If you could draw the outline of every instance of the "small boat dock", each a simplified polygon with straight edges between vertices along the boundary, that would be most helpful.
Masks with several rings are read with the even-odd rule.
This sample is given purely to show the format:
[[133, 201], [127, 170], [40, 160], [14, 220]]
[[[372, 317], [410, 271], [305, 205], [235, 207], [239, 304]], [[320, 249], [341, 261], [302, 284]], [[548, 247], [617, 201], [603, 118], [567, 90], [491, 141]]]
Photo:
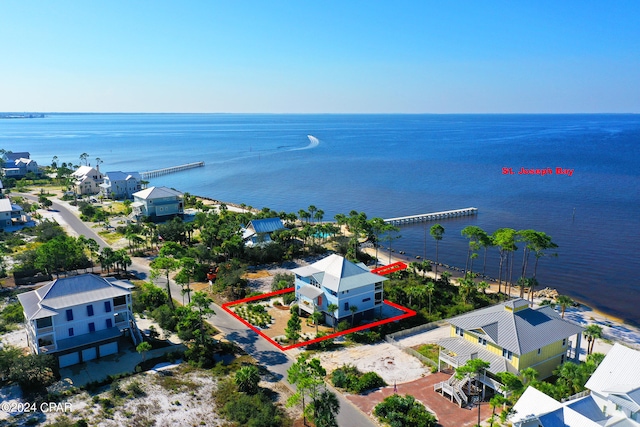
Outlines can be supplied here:
[[478, 209], [474, 207], [470, 207], [468, 208], [438, 212], [421, 214], [394, 218], [384, 219], [385, 222], [396, 226], [442, 219], [466, 216], [477, 215]]
[[196, 162], [182, 165], [164, 168], [150, 171], [142, 172], [141, 175], [142, 179], [147, 179], [161, 176], [190, 169], [204, 166], [204, 161], [199, 161], [201, 162]]

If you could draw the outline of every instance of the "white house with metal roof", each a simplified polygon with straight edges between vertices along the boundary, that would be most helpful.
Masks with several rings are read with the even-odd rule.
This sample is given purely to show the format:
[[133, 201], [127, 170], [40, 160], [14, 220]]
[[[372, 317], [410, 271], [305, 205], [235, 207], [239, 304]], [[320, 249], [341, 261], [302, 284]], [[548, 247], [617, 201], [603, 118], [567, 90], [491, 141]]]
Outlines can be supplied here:
[[71, 175], [74, 180], [73, 183], [76, 194], [85, 195], [92, 195], [97, 194], [100, 190], [100, 184], [104, 181], [104, 176], [100, 171], [98, 165], [96, 168], [89, 166], [81, 166], [75, 171]]
[[132, 172], [110, 171], [105, 174], [103, 183], [99, 185], [101, 194], [105, 197], [117, 199], [131, 199], [134, 193], [142, 189], [142, 178], [139, 172]]
[[515, 414], [509, 418], [515, 427], [600, 427], [604, 426], [627, 427], [640, 427], [640, 352], [616, 343], [609, 352], [585, 385], [588, 394], [561, 403], [532, 387], [528, 387], [514, 406]]
[[155, 187], [155, 186], [133, 193], [134, 202], [130, 205], [133, 209], [133, 214], [136, 218], [147, 217], [153, 220], [162, 220], [171, 218], [171, 217], [184, 214], [183, 193], [167, 187]]
[[282, 230], [285, 228], [281, 219], [277, 217], [272, 218], [256, 219], [249, 222], [249, 224], [241, 230], [246, 246], [251, 246], [265, 244], [271, 242], [271, 234], [278, 230]]
[[119, 352], [118, 341], [127, 331], [137, 345], [142, 339], [132, 312], [131, 291], [134, 287], [130, 282], [113, 278], [105, 278], [90, 274], [55, 279], [37, 290], [19, 294], [18, 298], [23, 307], [26, 324], [27, 336], [30, 348], [36, 354], [52, 354], [58, 357], [60, 368]]
[[[376, 308], [381, 308], [383, 304], [383, 281], [388, 279], [370, 272], [364, 264], [355, 264], [336, 254], [333, 254], [310, 265], [290, 270], [295, 276], [295, 291], [298, 304], [301, 309], [310, 314], [317, 310], [325, 313], [325, 322], [331, 324], [335, 318], [336, 325], [341, 319], [349, 318], [353, 315], [355, 319], [372, 316]], [[339, 308], [333, 313], [327, 312], [327, 307], [332, 304], [336, 304]], [[357, 308], [353, 314], [351, 310], [353, 306]]]

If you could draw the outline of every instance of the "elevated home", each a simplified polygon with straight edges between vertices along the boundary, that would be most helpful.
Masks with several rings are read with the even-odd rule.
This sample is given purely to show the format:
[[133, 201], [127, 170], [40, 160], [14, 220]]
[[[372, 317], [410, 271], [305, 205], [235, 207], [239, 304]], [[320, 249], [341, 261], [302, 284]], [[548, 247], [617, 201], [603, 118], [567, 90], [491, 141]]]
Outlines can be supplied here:
[[118, 341], [124, 335], [130, 335], [136, 345], [142, 338], [136, 326], [132, 311], [131, 291], [134, 287], [130, 282], [111, 278], [104, 278], [90, 274], [75, 276], [57, 279], [36, 290], [17, 295], [23, 307], [29, 346], [34, 354], [54, 354], [58, 359], [61, 368], [119, 352]]
[[256, 219], [249, 222], [249, 223], [246, 227], [242, 229], [243, 239], [245, 241], [245, 245], [250, 246], [264, 244], [271, 242], [271, 236], [275, 231], [284, 229], [285, 228], [280, 218], [274, 218]]
[[116, 199], [131, 199], [134, 193], [142, 189], [142, 180], [141, 175], [137, 172], [130, 172], [113, 171], [105, 173], [104, 182], [100, 184], [101, 194], [105, 197]]
[[4, 176], [8, 178], [13, 178], [17, 179], [25, 177], [28, 173], [32, 173], [39, 176], [40, 170], [39, 172], [37, 161], [26, 158], [18, 158], [14, 160], [10, 160], [6, 161], [5, 165], [2, 169]]
[[74, 190], [76, 194], [85, 195], [92, 195], [97, 194], [100, 190], [100, 184], [102, 184], [105, 176], [99, 171], [99, 167], [94, 168], [90, 166], [81, 166], [71, 174], [73, 180]]
[[[383, 304], [383, 281], [388, 280], [381, 276], [371, 273], [364, 264], [355, 264], [338, 255], [334, 254], [310, 265], [290, 270], [295, 276], [295, 293], [300, 309], [310, 314], [317, 310], [325, 313], [325, 322], [329, 324], [337, 323], [344, 319], [350, 319], [353, 313], [355, 319], [360, 319], [364, 317], [372, 317], [376, 308], [381, 308]], [[326, 308], [333, 303], [339, 308], [332, 313]], [[355, 313], [351, 312], [352, 307], [356, 307]]]
[[4, 228], [9, 227], [16, 224], [23, 224], [30, 221], [30, 217], [24, 213], [24, 211], [21, 206], [11, 203], [10, 199], [6, 198], [2, 198], [0, 201], [0, 228]]
[[30, 153], [28, 152], [6, 152], [3, 156], [3, 160], [6, 162], [13, 162], [16, 160], [21, 158], [26, 159], [30, 159]]
[[175, 190], [165, 187], [151, 187], [147, 189], [139, 191], [133, 194], [134, 201], [131, 205], [133, 209], [133, 214], [135, 218], [149, 217], [152, 221], [160, 221], [168, 219], [175, 216], [183, 215], [184, 211], [183, 194]]
[[[510, 372], [517, 374], [529, 367], [534, 368], [539, 374], [540, 380], [551, 376], [553, 371], [571, 355], [571, 337], [575, 338], [574, 358], [578, 360], [582, 328], [563, 319], [549, 306], [534, 309], [529, 307], [528, 301], [518, 298], [490, 307], [449, 319], [451, 337], [437, 342], [442, 348], [439, 357], [439, 365], [455, 368], [463, 365], [470, 359], [479, 358], [491, 363], [484, 384], [495, 390], [499, 389], [500, 384], [489, 377], [500, 372]], [[458, 392], [442, 384], [436, 390], [445, 392], [453, 397]], [[455, 381], [451, 380], [447, 383], [450, 387]], [[464, 396], [457, 396], [464, 401]]]
[[585, 385], [587, 392], [580, 394], [561, 403], [532, 387], [527, 388], [514, 407], [515, 413], [510, 419], [515, 427], [598, 427], [605, 426], [640, 427], [640, 352], [621, 345], [615, 344]]

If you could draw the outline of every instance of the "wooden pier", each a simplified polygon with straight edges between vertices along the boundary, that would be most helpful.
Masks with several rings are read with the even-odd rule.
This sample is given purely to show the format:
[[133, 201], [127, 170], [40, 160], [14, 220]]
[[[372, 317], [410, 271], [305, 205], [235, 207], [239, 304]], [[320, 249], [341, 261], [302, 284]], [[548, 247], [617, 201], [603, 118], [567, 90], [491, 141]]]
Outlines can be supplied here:
[[197, 162], [176, 166], [155, 170], [143, 172], [141, 174], [142, 179], [147, 179], [161, 176], [190, 169], [204, 166], [204, 161], [199, 161], [201, 162]]
[[479, 209], [473, 207], [468, 208], [446, 211], [408, 216], [384, 219], [385, 222], [396, 226], [429, 221], [458, 217], [476, 215]]

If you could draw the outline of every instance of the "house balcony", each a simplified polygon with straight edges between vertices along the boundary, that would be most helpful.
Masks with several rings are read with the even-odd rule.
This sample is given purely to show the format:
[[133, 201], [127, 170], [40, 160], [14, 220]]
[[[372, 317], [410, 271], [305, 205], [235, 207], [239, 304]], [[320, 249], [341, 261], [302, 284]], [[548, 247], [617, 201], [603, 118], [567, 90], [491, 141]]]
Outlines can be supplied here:
[[117, 312], [123, 312], [128, 310], [128, 307], [126, 303], [124, 304], [114, 306], [114, 311]]
[[40, 336], [49, 333], [53, 332], [54, 329], [53, 326], [49, 326], [49, 327], [38, 328], [36, 331], [36, 335]]
[[440, 350], [439, 355], [439, 359], [454, 368], [460, 367], [460, 366], [464, 365], [465, 362], [460, 359], [468, 359], [463, 357], [462, 358], [455, 355], [455, 354]]
[[41, 346], [39, 348], [39, 353], [41, 354], [45, 354], [50, 353], [56, 350], [56, 346], [55, 344], [51, 344], [53, 345]]

